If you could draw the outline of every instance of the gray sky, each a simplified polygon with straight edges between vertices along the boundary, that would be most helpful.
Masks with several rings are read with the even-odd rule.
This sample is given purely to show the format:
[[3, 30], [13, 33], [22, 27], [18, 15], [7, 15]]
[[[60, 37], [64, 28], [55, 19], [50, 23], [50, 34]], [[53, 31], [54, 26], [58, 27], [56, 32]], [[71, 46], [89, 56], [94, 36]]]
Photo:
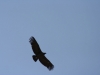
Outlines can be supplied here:
[[[100, 0], [48, 0], [0, 0], [0, 61], [0, 75], [100, 75]], [[39, 62], [40, 61], [34, 62], [32, 59], [32, 55], [34, 54], [32, 51], [31, 46], [29, 42], [29, 37], [34, 36], [39, 44], [43, 52], [47, 52], [46, 57], [54, 64], [55, 68], [51, 71], [50, 71]]]

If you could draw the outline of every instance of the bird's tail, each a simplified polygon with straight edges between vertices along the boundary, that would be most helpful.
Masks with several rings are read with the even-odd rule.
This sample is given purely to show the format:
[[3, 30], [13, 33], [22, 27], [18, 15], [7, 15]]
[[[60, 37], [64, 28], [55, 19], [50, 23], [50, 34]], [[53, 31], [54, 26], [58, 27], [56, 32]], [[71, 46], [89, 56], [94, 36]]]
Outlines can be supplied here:
[[35, 55], [32, 56], [32, 57], [35, 62], [38, 60], [37, 56]]

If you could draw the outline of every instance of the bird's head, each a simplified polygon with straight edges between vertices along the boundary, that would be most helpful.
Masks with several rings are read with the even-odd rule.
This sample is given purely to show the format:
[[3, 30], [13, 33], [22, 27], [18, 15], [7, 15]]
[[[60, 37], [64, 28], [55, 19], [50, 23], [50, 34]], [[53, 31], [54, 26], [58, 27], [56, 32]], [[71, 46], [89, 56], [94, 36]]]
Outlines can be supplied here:
[[45, 55], [47, 53], [42, 53]]

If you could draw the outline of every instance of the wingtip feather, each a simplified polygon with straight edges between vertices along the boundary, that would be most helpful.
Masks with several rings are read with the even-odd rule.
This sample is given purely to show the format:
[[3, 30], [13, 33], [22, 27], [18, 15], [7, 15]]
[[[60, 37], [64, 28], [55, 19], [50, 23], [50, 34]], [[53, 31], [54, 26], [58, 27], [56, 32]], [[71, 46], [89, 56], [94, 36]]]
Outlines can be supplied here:
[[31, 43], [33, 42], [35, 38], [32, 36], [31, 36], [29, 40], [30, 44]]
[[54, 69], [54, 65], [52, 65], [48, 67], [49, 71], [53, 70]]

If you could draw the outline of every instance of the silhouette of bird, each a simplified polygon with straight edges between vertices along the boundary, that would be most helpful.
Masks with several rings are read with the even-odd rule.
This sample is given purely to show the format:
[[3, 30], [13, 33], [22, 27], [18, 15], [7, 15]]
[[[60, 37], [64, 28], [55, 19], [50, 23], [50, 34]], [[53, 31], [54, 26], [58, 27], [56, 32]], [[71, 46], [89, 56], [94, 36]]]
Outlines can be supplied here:
[[29, 41], [31, 45], [33, 51], [35, 55], [32, 55], [33, 60], [36, 62], [38, 60], [39, 60], [41, 64], [42, 64], [50, 70], [51, 70], [55, 67], [54, 66], [45, 56], [46, 53], [42, 52], [39, 46], [39, 45], [33, 36], [31, 37], [30, 37]]

